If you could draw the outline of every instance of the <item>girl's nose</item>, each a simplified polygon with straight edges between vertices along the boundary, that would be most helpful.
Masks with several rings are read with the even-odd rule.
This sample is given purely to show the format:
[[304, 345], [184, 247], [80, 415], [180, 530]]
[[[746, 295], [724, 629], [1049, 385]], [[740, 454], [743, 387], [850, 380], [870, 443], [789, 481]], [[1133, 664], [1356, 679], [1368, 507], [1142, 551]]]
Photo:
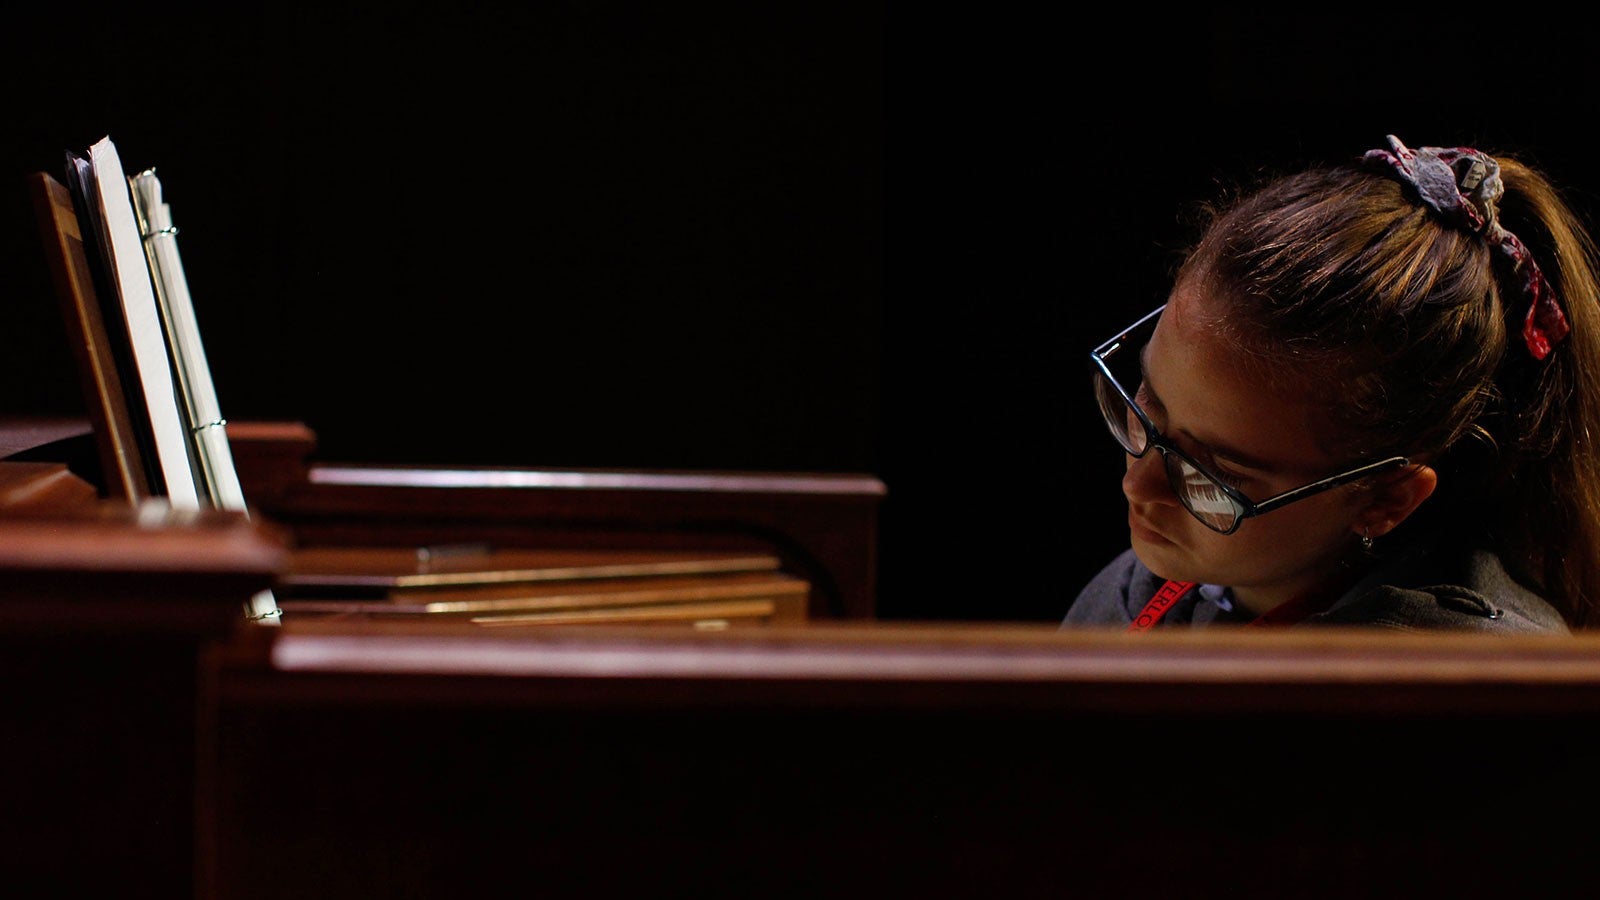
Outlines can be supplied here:
[[1127, 465], [1122, 482], [1122, 490], [1129, 500], [1136, 503], [1177, 505], [1178, 501], [1171, 488], [1162, 453], [1156, 447], [1152, 447], [1141, 457], [1126, 456]]

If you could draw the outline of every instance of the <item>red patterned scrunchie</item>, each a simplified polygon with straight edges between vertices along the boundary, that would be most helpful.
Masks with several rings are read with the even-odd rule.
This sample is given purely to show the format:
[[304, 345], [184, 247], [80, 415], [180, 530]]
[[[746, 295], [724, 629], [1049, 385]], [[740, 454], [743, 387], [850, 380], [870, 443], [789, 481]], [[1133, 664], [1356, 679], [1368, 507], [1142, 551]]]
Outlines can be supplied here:
[[1543, 359], [1554, 345], [1566, 337], [1570, 329], [1564, 310], [1525, 244], [1499, 224], [1497, 204], [1504, 191], [1496, 160], [1473, 148], [1406, 147], [1395, 135], [1387, 135], [1389, 149], [1368, 150], [1363, 160], [1393, 173], [1416, 190], [1421, 200], [1447, 223], [1473, 234], [1481, 234], [1490, 244], [1510, 257], [1529, 303], [1522, 330], [1526, 346], [1535, 359]]

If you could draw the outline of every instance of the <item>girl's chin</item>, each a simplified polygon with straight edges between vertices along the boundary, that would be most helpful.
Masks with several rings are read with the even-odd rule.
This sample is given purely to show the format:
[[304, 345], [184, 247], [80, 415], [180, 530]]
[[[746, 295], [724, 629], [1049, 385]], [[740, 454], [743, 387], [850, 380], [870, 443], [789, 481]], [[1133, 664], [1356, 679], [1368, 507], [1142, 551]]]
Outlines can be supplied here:
[[1193, 566], [1192, 560], [1177, 544], [1157, 534], [1152, 540], [1144, 540], [1137, 530], [1132, 533], [1131, 545], [1135, 555], [1148, 569], [1164, 578], [1175, 580], [1197, 580], [1187, 576]]

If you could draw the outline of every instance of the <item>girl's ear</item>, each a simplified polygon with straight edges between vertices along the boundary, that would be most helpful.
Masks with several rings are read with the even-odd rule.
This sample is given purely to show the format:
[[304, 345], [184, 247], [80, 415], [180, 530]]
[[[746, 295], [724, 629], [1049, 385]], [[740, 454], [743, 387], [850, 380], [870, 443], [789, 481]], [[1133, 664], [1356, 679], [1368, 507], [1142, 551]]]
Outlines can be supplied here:
[[1437, 473], [1430, 466], [1418, 464], [1409, 468], [1398, 476], [1377, 485], [1368, 503], [1358, 515], [1356, 526], [1364, 534], [1377, 538], [1391, 531], [1407, 518], [1433, 493], [1437, 486]]

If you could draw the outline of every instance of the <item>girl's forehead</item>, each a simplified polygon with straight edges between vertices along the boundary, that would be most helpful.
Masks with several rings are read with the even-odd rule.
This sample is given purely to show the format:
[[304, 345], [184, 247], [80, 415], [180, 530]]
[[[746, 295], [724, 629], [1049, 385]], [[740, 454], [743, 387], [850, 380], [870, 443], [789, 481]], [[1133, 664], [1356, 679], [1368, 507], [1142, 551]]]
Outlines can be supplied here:
[[1270, 369], [1236, 345], [1215, 313], [1215, 304], [1206, 304], [1195, 297], [1183, 298], [1176, 291], [1157, 325], [1145, 362], [1149, 386], [1161, 403], [1167, 420], [1162, 426], [1208, 446], [1234, 448], [1248, 456], [1269, 462], [1274, 469], [1319, 476], [1344, 461], [1328, 447], [1326, 414], [1301, 377], [1273, 378]]

